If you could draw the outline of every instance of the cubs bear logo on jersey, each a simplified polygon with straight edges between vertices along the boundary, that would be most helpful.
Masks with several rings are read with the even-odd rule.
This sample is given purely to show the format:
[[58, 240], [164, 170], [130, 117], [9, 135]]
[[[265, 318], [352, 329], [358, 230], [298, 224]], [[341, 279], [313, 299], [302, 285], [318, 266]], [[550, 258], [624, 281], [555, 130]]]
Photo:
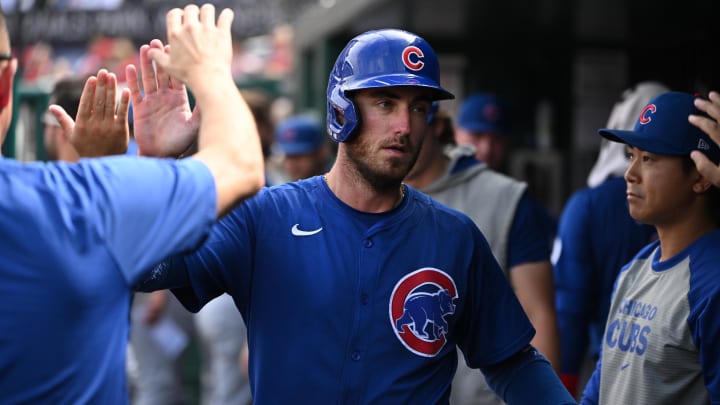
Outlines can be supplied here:
[[457, 290], [453, 279], [443, 271], [433, 268], [421, 268], [405, 276], [396, 284], [390, 298], [389, 312], [391, 325], [397, 337], [407, 349], [415, 354], [426, 357], [432, 357], [438, 354], [447, 342], [446, 337], [449, 327], [446, 318], [454, 314], [456, 307], [453, 302], [457, 297]]

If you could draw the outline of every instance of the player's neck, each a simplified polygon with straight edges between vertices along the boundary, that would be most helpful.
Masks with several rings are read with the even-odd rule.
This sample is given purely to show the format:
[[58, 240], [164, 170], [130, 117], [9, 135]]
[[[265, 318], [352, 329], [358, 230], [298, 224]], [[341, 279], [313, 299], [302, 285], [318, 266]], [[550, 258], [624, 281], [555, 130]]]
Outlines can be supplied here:
[[660, 260], [666, 260], [675, 256], [706, 234], [718, 229], [712, 220], [703, 215], [692, 215], [684, 220], [669, 224], [656, 225], [661, 248], [661, 256]]
[[335, 196], [349, 206], [359, 211], [369, 213], [379, 213], [386, 212], [396, 207], [402, 202], [405, 192], [405, 186], [399, 183], [379, 189], [357, 174], [352, 175], [346, 170], [339, 169], [337, 164], [323, 177], [326, 183]]

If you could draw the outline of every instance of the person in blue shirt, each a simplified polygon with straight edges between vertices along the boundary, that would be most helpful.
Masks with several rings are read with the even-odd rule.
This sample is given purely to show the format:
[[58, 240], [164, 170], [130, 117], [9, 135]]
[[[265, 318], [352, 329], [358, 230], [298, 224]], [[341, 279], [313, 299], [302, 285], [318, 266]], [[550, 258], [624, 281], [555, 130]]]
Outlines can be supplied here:
[[652, 99], [641, 112], [632, 130], [601, 129], [599, 133], [607, 139], [627, 145], [630, 163], [625, 173], [627, 203], [631, 217], [639, 222], [654, 225], [659, 239], [642, 248], [620, 272], [615, 283], [602, 341], [602, 352], [596, 368], [583, 393], [582, 404], [629, 404], [720, 403], [720, 350], [717, 343], [720, 338], [720, 325], [717, 321], [720, 313], [720, 251], [716, 248], [720, 242], [720, 190], [699, 173], [689, 154], [698, 149], [716, 166], [720, 160], [720, 149], [707, 134], [689, 123], [688, 115], [705, 115], [693, 105], [697, 96], [679, 92], [666, 92]]
[[[154, 48], [149, 52], [158, 67], [157, 71], [141, 66], [147, 97], [136, 101], [147, 104], [145, 120], [163, 129], [164, 113], [178, 123], [174, 112], [183, 112], [159, 101], [173, 91], [184, 92], [184, 82], [191, 88], [204, 112], [196, 132], [177, 143], [160, 147], [143, 132], [145, 153], [180, 153], [197, 138], [200, 152], [190, 158], [177, 160], [115, 156], [98, 159], [81, 159], [78, 163], [52, 162], [23, 163], [7, 158], [0, 159], [0, 224], [2, 235], [0, 255], [0, 403], [56, 403], [123, 404], [128, 402], [125, 364], [132, 285], [144, 278], [151, 267], [165, 256], [191, 250], [206, 238], [214, 221], [241, 200], [255, 194], [263, 185], [263, 159], [251, 114], [236, 89], [230, 72], [232, 11], [222, 11], [216, 25], [213, 6], [192, 6], [167, 12], [170, 49]], [[122, 153], [127, 146], [127, 111], [129, 99], [140, 93], [122, 91], [118, 107], [115, 75], [102, 70], [87, 80], [81, 99], [76, 122], [56, 104], [50, 108], [63, 127], [72, 131], [70, 138], [81, 155]], [[18, 63], [10, 54], [10, 43], [4, 17], [0, 12], [0, 138], [5, 137], [12, 105], [12, 78]], [[136, 114], [136, 132], [141, 120]]]
[[439, 84], [439, 63], [431, 46], [418, 35], [394, 28], [367, 31], [352, 39], [339, 55], [328, 80], [326, 128], [338, 147], [335, 163], [326, 174], [264, 189], [222, 219], [202, 246], [191, 254], [172, 257], [158, 265], [149, 278], [136, 287], [141, 290], [170, 288], [189, 310], [195, 311], [220, 294], [228, 292], [247, 323], [250, 378], [254, 403], [447, 403], [458, 359], [456, 347], [460, 347], [469, 366], [482, 369], [492, 389], [511, 404], [575, 404], [546, 359], [529, 344], [535, 332], [478, 227], [466, 215], [442, 205], [402, 182], [418, 157], [432, 102], [454, 97]]
[[[553, 254], [553, 263], [557, 313], [560, 336], [561, 363], [560, 368], [561, 378], [570, 392], [579, 397], [599, 354], [603, 331], [608, 312], [612, 287], [619, 271], [640, 249], [655, 238], [655, 229], [651, 226], [638, 223], [628, 213], [623, 175], [629, 164], [625, 145], [603, 139], [598, 157], [588, 176], [588, 187], [578, 190], [570, 197], [561, 214]], [[641, 82], [624, 92], [621, 99], [612, 109], [607, 126], [614, 129], [632, 129], [638, 116], [650, 99], [666, 91], [667, 87], [655, 82]]]

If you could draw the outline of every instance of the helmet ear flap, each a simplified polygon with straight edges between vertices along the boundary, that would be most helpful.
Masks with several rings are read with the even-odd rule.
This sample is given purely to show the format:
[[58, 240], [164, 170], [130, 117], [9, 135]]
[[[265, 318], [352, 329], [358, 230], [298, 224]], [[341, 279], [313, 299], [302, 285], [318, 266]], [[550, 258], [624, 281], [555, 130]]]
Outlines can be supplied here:
[[[342, 142], [346, 141], [357, 125], [357, 114], [354, 103], [351, 99], [346, 96], [340, 86], [334, 86], [330, 92], [328, 100], [327, 119], [328, 133], [333, 140], [337, 142]], [[340, 110], [342, 113], [342, 123], [338, 115]]]

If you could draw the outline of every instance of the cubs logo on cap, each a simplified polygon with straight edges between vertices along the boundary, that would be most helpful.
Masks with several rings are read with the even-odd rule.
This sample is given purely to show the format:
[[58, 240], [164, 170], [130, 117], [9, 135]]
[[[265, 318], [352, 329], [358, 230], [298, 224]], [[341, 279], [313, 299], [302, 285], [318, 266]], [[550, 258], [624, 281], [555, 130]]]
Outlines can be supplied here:
[[509, 135], [510, 131], [510, 127], [509, 108], [505, 100], [496, 95], [487, 93], [475, 93], [468, 96], [463, 102], [460, 108], [458, 119], [458, 126], [472, 132], [482, 133], [486, 132], [501, 135]]
[[433, 268], [422, 268], [407, 275], [397, 283], [391, 295], [389, 309], [390, 321], [395, 334], [404, 346], [413, 353], [425, 357], [435, 357], [447, 343], [446, 336], [449, 331], [449, 325], [446, 318], [453, 315], [456, 307], [453, 301], [457, 298], [457, 290], [453, 279], [443, 271]]
[[710, 118], [705, 113], [698, 110], [694, 105], [695, 96], [689, 93], [675, 92], [666, 92], [652, 99], [642, 111], [632, 131], [623, 130], [603, 129], [598, 130], [600, 135], [612, 141], [623, 143], [641, 150], [662, 155], [679, 156], [689, 156], [693, 150], [699, 150], [717, 165], [720, 161], [720, 148], [710, 139], [708, 135], [688, 121], [688, 115], [700, 115]]

